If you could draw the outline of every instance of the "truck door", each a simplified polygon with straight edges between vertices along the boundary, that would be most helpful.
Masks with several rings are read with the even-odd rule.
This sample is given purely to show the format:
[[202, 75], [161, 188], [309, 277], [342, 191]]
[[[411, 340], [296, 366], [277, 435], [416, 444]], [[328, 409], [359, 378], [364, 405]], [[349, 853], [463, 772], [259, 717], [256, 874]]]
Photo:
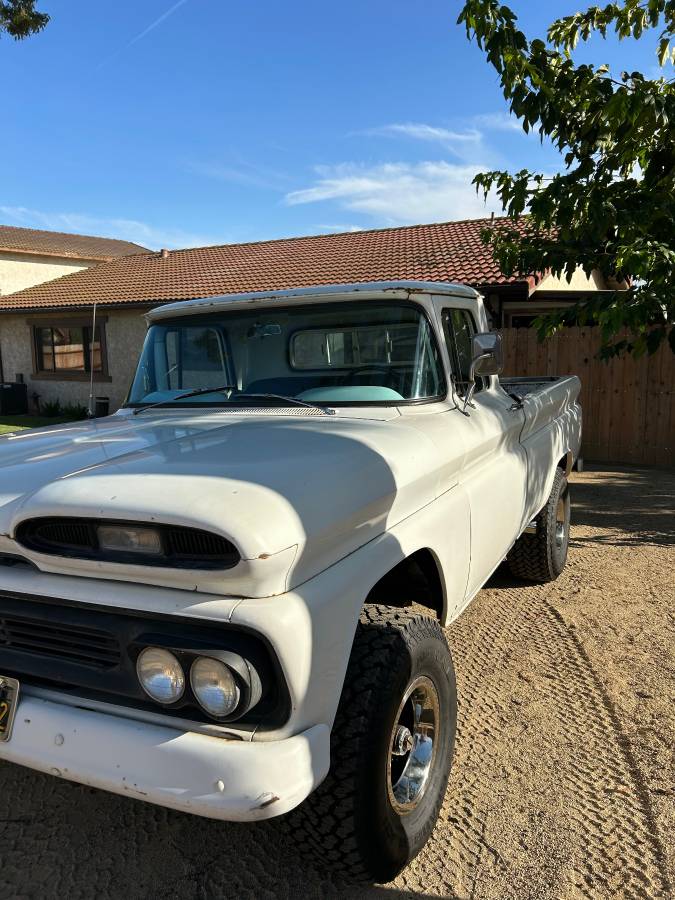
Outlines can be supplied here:
[[471, 530], [471, 557], [467, 596], [471, 597], [483, 584], [503, 559], [521, 530], [524, 521], [527, 466], [526, 454], [519, 440], [524, 421], [522, 409], [515, 409], [512, 399], [499, 387], [497, 378], [479, 378], [471, 406], [463, 414], [462, 407], [469, 381], [472, 336], [478, 330], [472, 309], [448, 307], [442, 309], [442, 322], [450, 360], [454, 390], [458, 407], [449, 413], [449, 423], [455, 431], [460, 433], [465, 447], [465, 457], [459, 480], [469, 498]]

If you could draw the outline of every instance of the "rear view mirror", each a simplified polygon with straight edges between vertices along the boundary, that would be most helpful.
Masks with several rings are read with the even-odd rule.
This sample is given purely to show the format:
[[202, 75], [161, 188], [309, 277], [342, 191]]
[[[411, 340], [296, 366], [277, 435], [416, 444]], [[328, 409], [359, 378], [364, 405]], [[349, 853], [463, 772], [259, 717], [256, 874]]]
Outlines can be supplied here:
[[469, 384], [462, 412], [466, 413], [467, 408], [471, 403], [472, 398], [476, 385], [476, 377], [487, 377], [499, 374], [503, 368], [503, 357], [502, 336], [496, 332], [476, 333], [472, 339], [472, 359], [469, 376]]

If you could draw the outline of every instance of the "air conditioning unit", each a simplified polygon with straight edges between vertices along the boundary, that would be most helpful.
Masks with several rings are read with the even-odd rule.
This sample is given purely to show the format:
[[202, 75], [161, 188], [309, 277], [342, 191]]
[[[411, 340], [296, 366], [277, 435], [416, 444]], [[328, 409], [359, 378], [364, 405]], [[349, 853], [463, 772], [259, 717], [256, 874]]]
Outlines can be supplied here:
[[20, 383], [0, 383], [0, 414], [5, 415], [21, 415], [28, 413], [28, 402], [27, 385]]

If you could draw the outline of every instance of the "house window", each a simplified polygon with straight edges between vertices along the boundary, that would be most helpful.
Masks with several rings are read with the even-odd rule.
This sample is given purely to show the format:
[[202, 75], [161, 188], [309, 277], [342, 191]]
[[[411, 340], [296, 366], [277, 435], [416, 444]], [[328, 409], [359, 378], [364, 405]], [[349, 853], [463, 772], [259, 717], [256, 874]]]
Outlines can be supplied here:
[[88, 378], [93, 370], [95, 376], [107, 376], [107, 366], [105, 348], [105, 327], [103, 323], [98, 323], [94, 331], [90, 325], [76, 320], [33, 324], [34, 367], [35, 374], [47, 377], [62, 378]]

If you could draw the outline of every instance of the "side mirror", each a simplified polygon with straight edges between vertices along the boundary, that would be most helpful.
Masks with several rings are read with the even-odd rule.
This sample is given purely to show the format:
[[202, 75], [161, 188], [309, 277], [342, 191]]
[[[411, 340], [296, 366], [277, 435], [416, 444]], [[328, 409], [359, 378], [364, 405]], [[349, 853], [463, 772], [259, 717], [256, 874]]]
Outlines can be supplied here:
[[469, 384], [462, 412], [465, 413], [472, 400], [476, 385], [476, 377], [481, 376], [485, 377], [499, 374], [503, 368], [503, 355], [502, 336], [496, 332], [476, 333], [472, 340], [472, 360], [469, 375]]
[[470, 373], [470, 381], [474, 381], [476, 376], [486, 376], [497, 375], [503, 370], [503, 351], [501, 334], [494, 332], [474, 334], [472, 341], [472, 363]]

